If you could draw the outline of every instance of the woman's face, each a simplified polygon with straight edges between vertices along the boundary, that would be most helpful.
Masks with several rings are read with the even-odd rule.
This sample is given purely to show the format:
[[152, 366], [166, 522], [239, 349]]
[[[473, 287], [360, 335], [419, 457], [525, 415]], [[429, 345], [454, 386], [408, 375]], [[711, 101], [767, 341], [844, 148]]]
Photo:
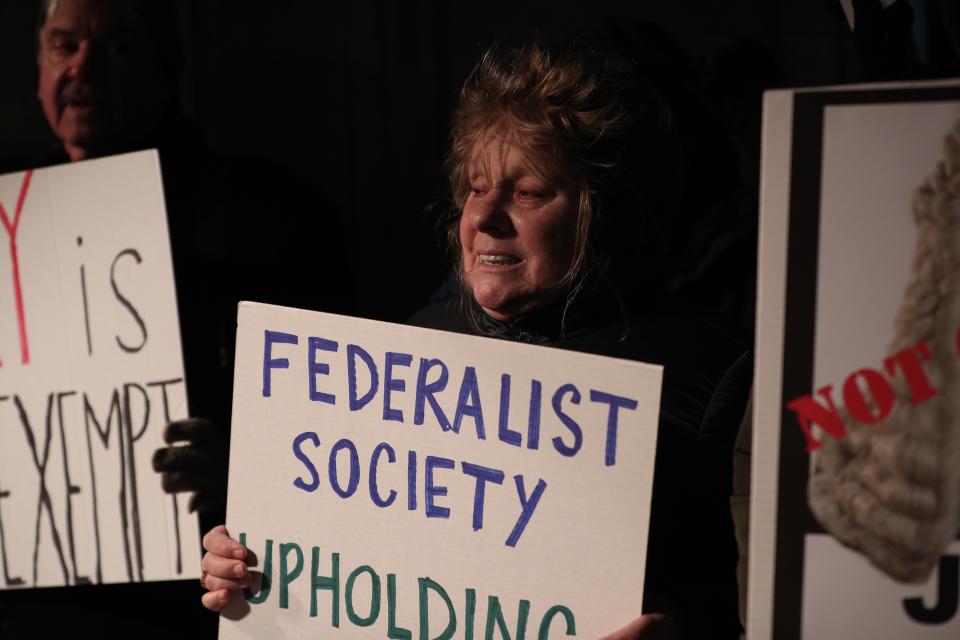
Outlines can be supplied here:
[[464, 280], [480, 307], [491, 317], [504, 320], [544, 305], [559, 297], [564, 288], [562, 282], [573, 261], [578, 212], [578, 194], [544, 177], [547, 173], [535, 170], [532, 162], [516, 147], [496, 135], [482, 139], [467, 169], [470, 191], [463, 208], [459, 229], [462, 251]]

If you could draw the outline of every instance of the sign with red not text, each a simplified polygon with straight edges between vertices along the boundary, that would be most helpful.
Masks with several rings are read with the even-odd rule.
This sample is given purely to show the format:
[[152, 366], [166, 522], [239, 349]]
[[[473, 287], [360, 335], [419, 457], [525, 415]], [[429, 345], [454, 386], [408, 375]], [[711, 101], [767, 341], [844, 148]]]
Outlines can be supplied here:
[[304, 637], [315, 635], [329, 638], [600, 637], [640, 615], [662, 372], [659, 366], [504, 341], [251, 303], [240, 303], [231, 444], [228, 529], [254, 552], [254, 587], [232, 601], [221, 618], [220, 638]]
[[197, 520], [186, 511], [186, 497], [165, 495], [149, 461], [161, 442], [165, 423], [188, 415], [174, 284], [157, 152], [147, 151], [0, 176], [0, 571], [0, 589], [196, 578], [199, 568], [195, 559]]
[[960, 340], [960, 86], [954, 81], [768, 92], [765, 99], [758, 303], [748, 637], [784, 639], [847, 637], [941, 639], [960, 637]]

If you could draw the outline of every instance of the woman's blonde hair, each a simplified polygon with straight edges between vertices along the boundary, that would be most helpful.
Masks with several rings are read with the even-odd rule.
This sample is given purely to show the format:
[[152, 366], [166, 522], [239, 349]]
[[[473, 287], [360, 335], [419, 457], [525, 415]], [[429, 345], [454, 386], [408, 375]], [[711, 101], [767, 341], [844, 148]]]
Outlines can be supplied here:
[[[578, 194], [578, 216], [573, 260], [563, 281], [574, 296], [591, 272], [604, 269], [608, 258], [600, 232], [613, 200], [622, 208], [627, 192], [637, 206], [642, 206], [629, 155], [635, 154], [640, 130], [649, 113], [642, 83], [638, 83], [635, 64], [619, 55], [577, 46], [552, 51], [538, 42], [504, 52], [495, 46], [487, 49], [461, 89], [459, 105], [452, 116], [451, 147], [446, 163], [452, 202], [441, 219], [451, 257], [460, 265], [459, 219], [470, 188], [467, 168], [480, 147], [492, 136], [502, 137], [522, 151], [539, 172]], [[640, 215], [640, 210], [617, 215]]]

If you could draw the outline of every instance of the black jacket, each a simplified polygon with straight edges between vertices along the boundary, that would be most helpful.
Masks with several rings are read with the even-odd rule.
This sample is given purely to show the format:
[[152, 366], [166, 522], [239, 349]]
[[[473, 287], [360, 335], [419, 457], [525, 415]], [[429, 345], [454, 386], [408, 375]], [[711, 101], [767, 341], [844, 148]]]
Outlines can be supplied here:
[[586, 295], [571, 305], [556, 303], [510, 322], [499, 322], [455, 299], [435, 303], [413, 316], [409, 324], [454, 332], [484, 335], [663, 365], [664, 371], [645, 583], [644, 612], [667, 612], [679, 624], [686, 638], [737, 638], [740, 632], [736, 570], [738, 555], [729, 501], [732, 476], [732, 449], [747, 402], [752, 379], [752, 358], [744, 335], [723, 319], [698, 313], [628, 313], [614, 295]]

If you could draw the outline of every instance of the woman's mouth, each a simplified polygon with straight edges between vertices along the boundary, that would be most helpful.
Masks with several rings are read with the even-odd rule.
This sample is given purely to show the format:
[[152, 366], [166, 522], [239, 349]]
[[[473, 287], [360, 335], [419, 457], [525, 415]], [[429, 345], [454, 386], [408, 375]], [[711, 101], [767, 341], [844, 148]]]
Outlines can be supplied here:
[[478, 265], [492, 267], [509, 267], [520, 263], [522, 259], [506, 254], [501, 254], [479, 253], [477, 256]]

